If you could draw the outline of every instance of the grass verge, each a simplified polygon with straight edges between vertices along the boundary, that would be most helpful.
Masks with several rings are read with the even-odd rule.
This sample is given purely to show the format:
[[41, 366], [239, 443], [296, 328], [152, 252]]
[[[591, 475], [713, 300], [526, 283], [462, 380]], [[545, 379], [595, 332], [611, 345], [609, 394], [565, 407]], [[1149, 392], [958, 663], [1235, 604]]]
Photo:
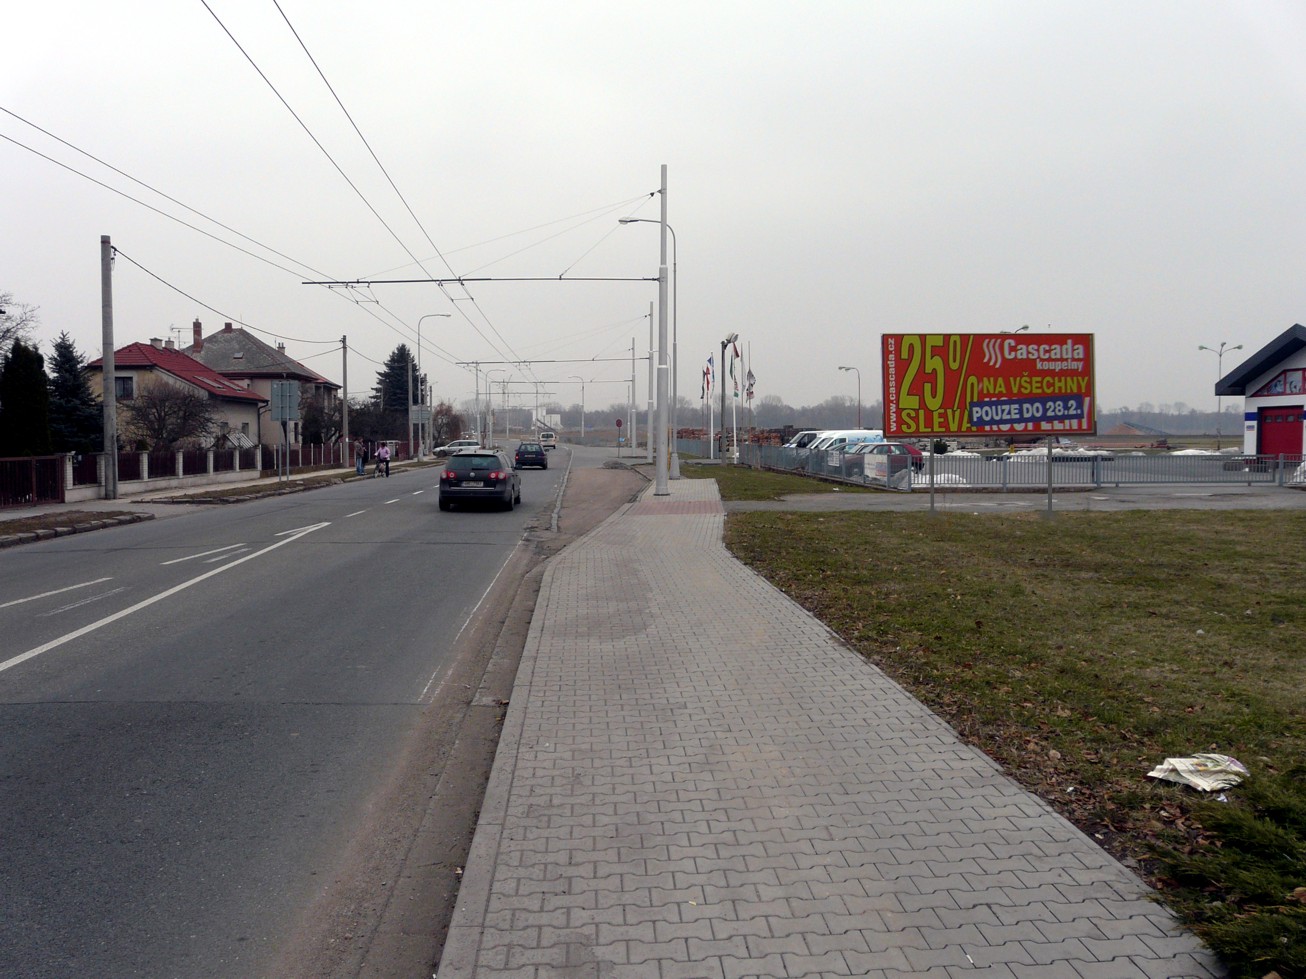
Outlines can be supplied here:
[[[1289, 511], [1142, 511], [1115, 514], [997, 515], [841, 512], [837, 515], [770, 512], [731, 514], [726, 527], [726, 546], [818, 617], [982, 750], [1153, 885], [1240, 977], [1306, 977], [1306, 720], [1300, 705], [1306, 681], [1306, 608], [1300, 600], [1301, 540], [1306, 539], [1306, 514]], [[1252, 779], [1226, 792], [1227, 803], [1145, 776], [1163, 758], [1208, 751], [1232, 755], [1252, 769]], [[729, 498], [756, 498], [719, 479]]]
[[795, 494], [830, 493], [863, 493], [876, 491], [867, 488], [846, 484], [839, 484], [814, 478], [731, 465], [708, 465], [681, 464], [682, 478], [716, 478], [723, 499], [759, 501], [781, 500], [785, 496]]

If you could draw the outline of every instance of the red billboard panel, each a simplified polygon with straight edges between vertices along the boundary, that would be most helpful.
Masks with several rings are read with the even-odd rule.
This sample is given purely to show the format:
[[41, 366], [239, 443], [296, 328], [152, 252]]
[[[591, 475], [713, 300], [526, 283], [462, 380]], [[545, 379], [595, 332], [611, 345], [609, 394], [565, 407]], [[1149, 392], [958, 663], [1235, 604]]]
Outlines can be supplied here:
[[882, 335], [882, 355], [886, 437], [960, 436], [979, 437], [998, 434], [1095, 434], [1093, 335], [1059, 333], [999, 334], [908, 334]]

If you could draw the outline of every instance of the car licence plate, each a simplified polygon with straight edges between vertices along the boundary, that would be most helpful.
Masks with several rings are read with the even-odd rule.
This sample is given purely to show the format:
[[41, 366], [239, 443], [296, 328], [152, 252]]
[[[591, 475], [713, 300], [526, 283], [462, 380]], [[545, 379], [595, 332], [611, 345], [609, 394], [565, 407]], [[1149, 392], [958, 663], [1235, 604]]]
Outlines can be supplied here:
[[461, 485], [465, 487], [476, 488], [482, 488], [484, 485], [483, 481], [464, 481]]

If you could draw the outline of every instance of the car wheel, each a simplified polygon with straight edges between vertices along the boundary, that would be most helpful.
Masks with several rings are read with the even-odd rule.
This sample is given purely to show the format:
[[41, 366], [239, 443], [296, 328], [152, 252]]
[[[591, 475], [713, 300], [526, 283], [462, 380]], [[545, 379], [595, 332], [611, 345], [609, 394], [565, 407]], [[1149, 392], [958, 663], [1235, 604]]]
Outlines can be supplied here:
[[448, 500], [440, 499], [438, 504], [440, 511], [448, 511], [451, 505]]
[[512, 510], [514, 505], [511, 487], [509, 487], [505, 497], [501, 504], [502, 509], [510, 511]]
[[515, 491], [514, 500], [514, 504], [520, 504], [521, 500], [520, 483], [518, 483]]

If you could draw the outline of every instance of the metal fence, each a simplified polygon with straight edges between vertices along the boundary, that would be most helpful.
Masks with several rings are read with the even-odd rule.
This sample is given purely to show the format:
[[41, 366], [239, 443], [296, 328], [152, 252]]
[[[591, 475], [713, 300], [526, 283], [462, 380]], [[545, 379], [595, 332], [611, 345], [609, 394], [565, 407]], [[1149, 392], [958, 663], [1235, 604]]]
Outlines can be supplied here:
[[[1306, 463], [1301, 454], [1257, 455], [1218, 453], [1171, 453], [1056, 451], [1051, 457], [1051, 485], [1060, 488], [1088, 488], [1142, 484], [1218, 484], [1306, 486]], [[1049, 458], [1045, 448], [1027, 452], [985, 454], [965, 451], [925, 456], [919, 470], [912, 469], [909, 487], [906, 480], [894, 480], [916, 491], [929, 487], [932, 472], [936, 488], [1031, 492], [1049, 486]], [[815, 452], [771, 446], [740, 445], [738, 462], [746, 465], [797, 472], [854, 483], [871, 483], [865, 472], [866, 457], [855, 453]], [[680, 442], [678, 450], [696, 455], [706, 454], [703, 442]]]
[[0, 459], [0, 507], [23, 507], [63, 501], [64, 456], [42, 456], [24, 458]]

